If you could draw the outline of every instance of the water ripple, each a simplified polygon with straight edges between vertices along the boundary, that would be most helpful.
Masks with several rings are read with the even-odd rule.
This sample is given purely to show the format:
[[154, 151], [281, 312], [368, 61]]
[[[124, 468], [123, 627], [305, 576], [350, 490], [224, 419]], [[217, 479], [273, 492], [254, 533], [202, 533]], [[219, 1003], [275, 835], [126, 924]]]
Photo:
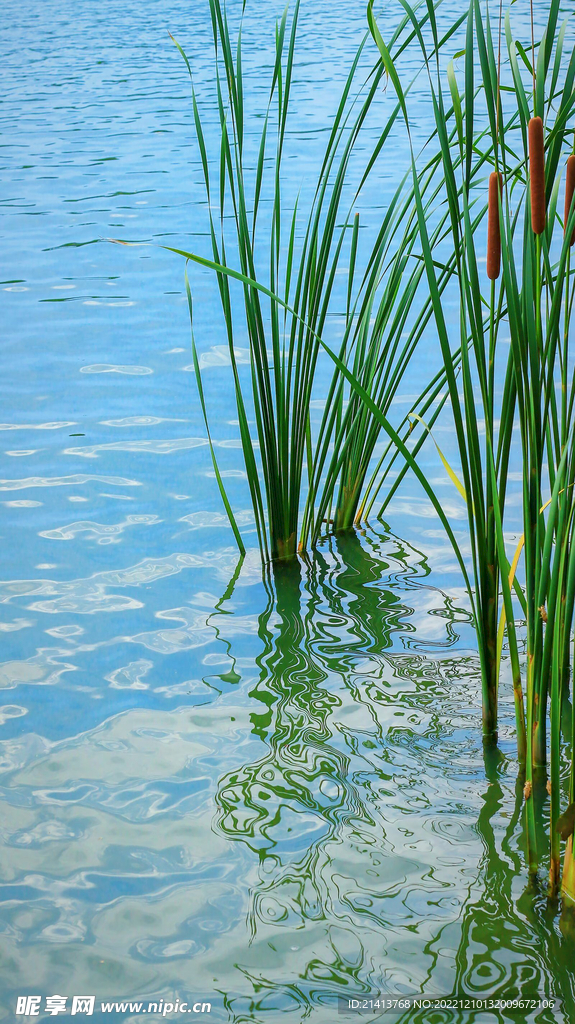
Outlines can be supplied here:
[[0, 425], [0, 430], [55, 430], [77, 425], [75, 421], [60, 421], [58, 422], [54, 422], [30, 424], [4, 423]]
[[115, 373], [138, 376], [152, 374], [153, 370], [150, 367], [134, 365], [129, 366], [109, 364], [92, 364], [94, 365], [85, 366], [80, 369], [80, 373], [90, 374]]
[[120, 477], [113, 477], [82, 474], [76, 474], [60, 477], [31, 477], [20, 479], [0, 479], [0, 491], [9, 491], [42, 487], [50, 487], [80, 485], [93, 481], [116, 486], [141, 486], [141, 481]]
[[71, 455], [78, 455], [89, 458], [98, 457], [98, 453], [108, 451], [145, 452], [161, 455], [204, 446], [208, 444], [207, 438], [195, 437], [166, 440], [128, 440], [95, 445], [65, 448], [64, 454]]
[[80, 534], [87, 534], [90, 539], [94, 539], [99, 543], [110, 543], [121, 535], [127, 527], [137, 525], [152, 525], [162, 522], [156, 515], [139, 515], [128, 515], [120, 524], [101, 524], [88, 521], [79, 521], [65, 526], [39, 532], [40, 536], [53, 540], [73, 540]]

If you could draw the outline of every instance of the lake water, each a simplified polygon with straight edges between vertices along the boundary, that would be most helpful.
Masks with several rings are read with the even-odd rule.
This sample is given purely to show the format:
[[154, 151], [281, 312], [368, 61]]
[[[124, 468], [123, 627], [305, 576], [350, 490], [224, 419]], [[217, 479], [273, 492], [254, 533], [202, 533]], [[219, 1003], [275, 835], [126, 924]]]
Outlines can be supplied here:
[[[205, 210], [187, 76], [168, 29], [189, 52], [211, 144], [216, 140], [208, 3], [33, 0], [27, 6], [6, 0], [1, 27], [4, 51], [2, 257], [2, 512], [1, 655], [2, 870], [0, 1020], [13, 1020], [18, 995], [50, 996], [95, 995], [98, 1020], [104, 1000], [211, 1002], [210, 1020], [223, 1022], [336, 1021], [336, 996], [515, 993], [561, 998], [562, 1010], [402, 1016], [423, 1023], [514, 1020], [567, 1023], [575, 1017], [574, 947], [543, 893], [527, 891], [510, 697], [504, 690], [499, 753], [485, 761], [480, 735], [478, 667], [460, 579], [440, 527], [413, 481], [406, 484], [383, 525], [322, 544], [316, 555], [263, 577], [257, 556], [216, 292], [209, 273], [195, 274], [196, 329], [221, 465], [250, 550], [240, 566], [215, 483], [194, 384], [182, 262], [158, 246], [206, 247]], [[365, 6], [348, 0], [305, 0], [302, 10], [293, 105], [291, 195], [308, 182], [340, 84], [365, 29]], [[244, 54], [253, 85], [247, 99], [256, 112], [266, 87], [256, 68], [269, 66], [277, 4], [249, 2]], [[382, 163], [362, 198], [368, 224], [385, 205], [407, 152], [398, 129], [393, 160]], [[406, 382], [414, 394], [427, 375], [425, 358]], [[393, 98], [380, 96], [366, 145]], [[464, 514], [445, 479], [445, 501], [456, 519]], [[386, 30], [398, 20], [397, 5], [390, 3], [381, 21]], [[110, 245], [110, 236], [140, 243], [134, 249]], [[430, 450], [426, 471], [442, 475]], [[129, 1007], [115, 1019], [142, 1019]], [[464, 8], [449, 2], [446, 17]]]

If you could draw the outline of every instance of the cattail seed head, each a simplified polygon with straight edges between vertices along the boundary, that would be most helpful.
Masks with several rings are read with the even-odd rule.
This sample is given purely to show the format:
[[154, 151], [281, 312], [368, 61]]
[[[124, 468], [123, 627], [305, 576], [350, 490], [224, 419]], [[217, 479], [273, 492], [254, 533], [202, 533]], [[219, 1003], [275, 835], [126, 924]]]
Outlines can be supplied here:
[[488, 206], [487, 264], [487, 276], [489, 280], [495, 280], [499, 277], [501, 261], [501, 243], [499, 207], [502, 188], [502, 175], [497, 172], [492, 172], [489, 179]]
[[[571, 212], [573, 198], [575, 191], [575, 155], [571, 155], [567, 160], [566, 175], [566, 188], [565, 201], [564, 224], [566, 233], [569, 216]], [[575, 227], [570, 238], [570, 247], [575, 243]]]
[[541, 117], [534, 117], [529, 122], [528, 128], [531, 210], [532, 227], [535, 234], [539, 235], [544, 231], [546, 223], [545, 174], [544, 139], [543, 124]]

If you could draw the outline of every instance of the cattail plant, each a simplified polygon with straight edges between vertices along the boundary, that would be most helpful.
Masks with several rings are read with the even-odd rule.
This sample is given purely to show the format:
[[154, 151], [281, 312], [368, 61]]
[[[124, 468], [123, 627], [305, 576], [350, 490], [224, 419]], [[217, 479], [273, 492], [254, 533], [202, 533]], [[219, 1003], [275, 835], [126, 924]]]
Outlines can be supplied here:
[[[569, 355], [573, 286], [569, 255], [574, 223], [572, 163], [568, 166], [564, 238], [555, 241], [560, 159], [566, 140], [568, 119], [575, 104], [575, 56], [563, 67], [564, 30], [554, 44], [560, 0], [552, 0], [537, 60], [533, 41], [534, 103], [549, 123], [547, 169], [542, 116], [529, 117], [529, 104], [508, 15], [505, 31], [511, 80], [500, 117], [499, 68], [490, 29], [477, 0], [471, 0], [468, 21], [464, 95], [460, 95], [453, 67], [447, 73], [460, 147], [452, 146], [440, 63], [428, 80], [443, 156], [445, 196], [450, 209], [459, 288], [461, 328], [461, 377], [452, 374], [453, 351], [438, 290], [438, 278], [426, 216], [418, 193], [415, 154], [413, 172], [423, 254], [446, 371], [461, 468], [461, 488], [466, 500], [473, 572], [465, 578], [476, 623], [482, 682], [484, 736], [495, 736], [502, 636], [506, 629], [513, 682], [519, 757], [523, 766], [527, 855], [530, 873], [536, 874], [542, 853], [538, 847], [535, 802], [549, 793], [549, 892], [554, 896], [560, 876], [561, 839], [569, 838], [562, 824], [562, 735], [565, 698], [573, 689], [572, 675], [575, 584], [575, 386]], [[481, 157], [486, 133], [500, 159], [491, 177], [488, 228], [489, 327], [486, 332], [481, 311], [486, 301], [481, 291], [472, 212], [477, 201], [472, 195], [470, 169]], [[512, 561], [508, 558], [505, 541], [506, 503], [510, 462], [515, 453], [521, 462], [523, 536]], [[409, 129], [407, 98], [371, 13], [372, 32], [398, 96]], [[479, 55], [481, 95], [487, 106], [488, 130], [476, 121], [474, 53]], [[563, 865], [563, 891], [575, 895], [572, 842]], [[525, 619], [526, 664], [522, 672], [515, 618]], [[457, 173], [455, 154], [468, 153], [466, 174]], [[505, 183], [498, 217], [500, 237], [495, 229], [499, 195], [499, 170]], [[511, 338], [509, 348], [497, 344], [502, 322]], [[570, 808], [575, 800], [573, 763], [567, 796]], [[519, 126], [528, 151], [513, 146]], [[523, 174], [526, 165], [530, 169], [527, 188]]]

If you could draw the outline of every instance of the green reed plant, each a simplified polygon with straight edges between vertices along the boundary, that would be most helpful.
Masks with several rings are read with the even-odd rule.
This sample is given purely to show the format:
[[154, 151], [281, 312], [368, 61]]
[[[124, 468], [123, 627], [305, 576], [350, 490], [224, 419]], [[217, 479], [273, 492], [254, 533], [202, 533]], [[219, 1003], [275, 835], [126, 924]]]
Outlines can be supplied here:
[[[423, 326], [414, 326], [403, 336], [424, 265], [409, 265], [418, 231], [413, 211], [413, 186], [400, 187], [391, 201], [381, 229], [368, 255], [361, 251], [358, 219], [352, 215], [355, 200], [400, 115], [399, 103], [388, 117], [378, 141], [361, 169], [359, 186], [351, 190], [352, 155], [386, 71], [380, 61], [362, 88], [356, 88], [363, 43], [355, 56], [331, 125], [308, 212], [284, 208], [282, 189], [299, 4], [289, 25], [287, 8], [277, 26], [274, 66], [255, 166], [247, 150], [241, 34], [233, 45], [226, 15], [220, 0], [210, 0], [216, 69], [216, 97], [221, 141], [219, 157], [213, 168], [192, 81], [192, 101], [208, 209], [212, 259], [182, 250], [172, 250], [216, 272], [229, 349], [242, 448], [262, 558], [290, 558], [316, 540], [333, 513], [338, 529], [352, 524], [380, 426], [357, 400], [348, 403], [339, 370], [335, 369], [319, 430], [314, 434], [310, 412], [317, 391], [318, 359], [327, 319], [340, 298], [335, 286], [339, 274], [346, 280], [347, 309], [340, 357], [361, 372], [363, 382], [385, 408], [389, 407], [413, 354]], [[235, 352], [238, 310], [231, 284], [233, 278], [242, 283], [244, 321], [250, 343], [250, 384], [240, 375]], [[222, 482], [209, 432], [206, 402], [193, 338], [194, 364], [218, 483], [240, 550], [244, 545]], [[420, 193], [427, 210], [437, 194], [435, 175], [442, 155], [437, 151], [421, 171]], [[417, 34], [406, 14], [390, 40], [390, 51], [397, 60]], [[424, 411], [441, 391], [443, 376], [433, 379], [423, 398]], [[458, 28], [458, 21], [438, 43], [441, 48]], [[262, 218], [261, 209], [269, 198], [272, 215]], [[257, 438], [251, 438], [249, 421], [253, 411]], [[350, 189], [353, 197], [351, 208], [343, 206]], [[266, 286], [257, 278], [262, 266]], [[422, 25], [430, 16], [423, 7]], [[187, 290], [192, 314], [192, 289]]]
[[[558, 30], [559, 0], [551, 0], [542, 39], [531, 39], [531, 53], [513, 34], [509, 13], [500, 12], [495, 40], [488, 11], [476, 0], [471, 0], [468, 17], [462, 94], [452, 63], [444, 76], [436, 54], [427, 52], [422, 32], [417, 34], [429, 71], [430, 92], [443, 158], [446, 200], [450, 211], [460, 302], [461, 373], [458, 381], [453, 371], [452, 342], [440, 300], [436, 268], [413, 157], [413, 177], [425, 265], [446, 372], [467, 511], [473, 582], [470, 593], [477, 629], [483, 692], [483, 723], [485, 739], [495, 738], [502, 627], [506, 627], [513, 679], [519, 756], [524, 763], [527, 846], [530, 870], [536, 872], [538, 861], [533, 790], [549, 755], [550, 833], [550, 893], [556, 892], [560, 871], [560, 838], [572, 835], [572, 815], [560, 818], [562, 721], [566, 697], [572, 687], [572, 635], [575, 589], [575, 461], [574, 430], [575, 381], [569, 341], [573, 302], [571, 251], [575, 214], [569, 190], [564, 223], [558, 213], [558, 196], [567, 148], [573, 145], [567, 124], [575, 106], [575, 51], [565, 53], [566, 25]], [[472, 221], [479, 198], [472, 182], [472, 166], [485, 158], [485, 139], [490, 137], [491, 176], [487, 276], [478, 260], [482, 247]], [[516, 457], [521, 463], [523, 537], [511, 567], [507, 558], [504, 529], [509, 467]], [[370, 3], [370, 27], [400, 100], [409, 132], [408, 104], [390, 55], [380, 35]], [[520, 645], [515, 624], [517, 608], [526, 621], [525, 672], [521, 672]], [[575, 875], [571, 839], [564, 862], [564, 885], [573, 895]], [[450, 142], [446, 95], [458, 130], [455, 146]], [[475, 79], [478, 73], [484, 107], [478, 106]], [[508, 85], [501, 84], [502, 60], [509, 70]], [[434, 13], [428, 5], [433, 38], [438, 37]], [[502, 346], [501, 327], [509, 331], [510, 346]], [[415, 13], [405, 0], [399, 0], [415, 24]], [[573, 763], [568, 797], [573, 811]], [[525, 84], [523, 70], [527, 70], [532, 90]]]
[[[433, 247], [419, 187], [414, 153], [413, 158], [414, 190], [422, 250], [444, 364], [462, 464], [462, 491], [466, 499], [475, 585], [471, 587], [466, 573], [478, 635], [483, 693], [483, 728], [486, 739], [495, 739], [497, 727], [497, 692], [498, 676], [497, 651], [499, 571], [492, 493], [493, 481], [490, 473], [482, 473], [478, 410], [475, 397], [472, 364], [482, 389], [483, 415], [488, 439], [492, 433], [495, 408], [494, 391], [493, 350], [502, 309], [499, 304], [486, 323], [477, 276], [473, 266], [475, 259], [473, 240], [476, 227], [471, 194], [475, 161], [470, 158], [474, 141], [472, 116], [474, 100], [473, 60], [472, 55], [467, 67], [468, 109], [462, 110], [460, 94], [452, 87], [453, 115], [457, 131], [450, 136], [447, 125], [448, 112], [440, 82], [436, 88], [430, 75], [430, 85], [442, 154], [446, 192], [460, 292], [461, 380], [455, 373], [453, 348], [445, 318], [436, 266], [432, 254]], [[370, 4], [368, 19], [387, 71], [397, 90], [409, 134], [410, 124], [406, 101], [391, 55], [380, 34]], [[418, 36], [428, 68], [433, 55], [428, 53], [420, 30]], [[467, 31], [467, 50], [472, 53], [471, 19]], [[437, 39], [437, 26], [433, 10], [430, 21], [433, 35]], [[482, 153], [481, 164], [494, 155]], [[459, 547], [455, 545], [461, 565], [464, 561]], [[502, 464], [507, 465], [507, 453], [504, 449]], [[484, 340], [487, 335], [489, 339], [487, 353]], [[436, 509], [440, 503], [434, 494]], [[460, 159], [454, 160], [454, 149]]]
[[[515, 37], [501, 6], [495, 30], [480, 0], [471, 0], [468, 12], [462, 89], [452, 61], [443, 72], [440, 54], [459, 23], [441, 37], [432, 0], [415, 9], [400, 0], [406, 16], [389, 46], [383, 40], [369, 0], [368, 23], [381, 57], [357, 106], [348, 103], [359, 59], [357, 54], [332, 128], [312, 204], [300, 235], [297, 206], [285, 221], [280, 188], [297, 14], [289, 32], [285, 67], [286, 15], [279, 25], [270, 102], [278, 110], [267, 284], [257, 279], [256, 224], [266, 163], [269, 110], [265, 122], [250, 200], [245, 169], [241, 46], [234, 58], [225, 16], [216, 0], [211, 0], [215, 45], [224, 65], [216, 84], [222, 141], [218, 177], [220, 233], [209, 205], [213, 259], [176, 249], [181, 255], [216, 272], [227, 328], [244, 457], [263, 559], [291, 557], [299, 547], [315, 542], [326, 521], [343, 530], [368, 515], [393, 462], [399, 457], [420, 481], [451, 541], [467, 587], [478, 638], [485, 742], [496, 741], [501, 652], [506, 631], [514, 693], [518, 751], [523, 766], [528, 862], [533, 874], [539, 865], [534, 797], [549, 758], [550, 830], [550, 893], [556, 892], [560, 870], [560, 837], [568, 841], [562, 887], [575, 898], [573, 843], [575, 781], [572, 759], [567, 812], [560, 814], [566, 700], [572, 695], [573, 621], [575, 598], [575, 456], [574, 435], [575, 380], [569, 340], [574, 294], [570, 251], [575, 225], [571, 184], [567, 192], [565, 221], [557, 213], [569, 118], [575, 106], [575, 54], [565, 53], [566, 27], [558, 28], [559, 0], [551, 0], [544, 37], [529, 48]], [[360, 228], [351, 209], [339, 220], [352, 151], [384, 74], [396, 90], [398, 102], [364, 171], [362, 185], [400, 113], [410, 140], [409, 87], [403, 88], [396, 68], [397, 56], [413, 38], [420, 44], [434, 113], [436, 153], [422, 157], [412, 147], [411, 177], [398, 189], [356, 289]], [[457, 475], [441, 456], [466, 503], [470, 556], [460, 547], [437, 493], [416, 458], [447, 398], [461, 465]], [[444, 364], [398, 427], [389, 422], [390, 405], [422, 333], [432, 316]], [[251, 357], [251, 391], [259, 450], [257, 458], [248, 427], [248, 404], [235, 360], [231, 283], [241, 282]], [[510, 467], [521, 462], [523, 538], [511, 560], [505, 548]], [[322, 338], [339, 269], [348, 274], [344, 337], [337, 353]], [[318, 434], [312, 432], [310, 412], [321, 348], [331, 355], [335, 368]], [[454, 280], [459, 297], [459, 329], [455, 333], [446, 321], [442, 293]], [[208, 200], [212, 193], [209, 163], [195, 95], [194, 110]], [[382, 428], [389, 440], [388, 450], [368, 477], [375, 445]], [[225, 221], [229, 210], [237, 269], [228, 260]], [[218, 480], [236, 536], [242, 545], [211, 447]], [[452, 251], [443, 264], [434, 255], [446, 236]], [[409, 435], [414, 422], [423, 427], [414, 446]], [[194, 356], [203, 410], [205, 405], [194, 342]], [[525, 620], [525, 640], [517, 633], [517, 615]], [[428, 293], [420, 305], [415, 301], [423, 282]], [[307, 493], [300, 521], [306, 467]], [[533, 81], [533, 94], [525, 83], [525, 71]]]
[[[412, 357], [433, 313], [428, 299], [414, 316], [414, 304], [424, 272], [417, 250], [418, 226], [413, 210], [413, 189], [405, 190], [402, 181], [386, 212], [382, 227], [353, 306], [348, 302], [344, 337], [338, 358], [345, 359], [349, 351], [351, 371], [373, 397], [380, 411], [387, 415]], [[364, 403], [347, 385], [345, 377], [336, 369], [328, 396], [312, 463], [312, 479], [317, 486], [311, 486], [303, 516], [301, 537], [315, 545], [326, 521], [333, 524], [335, 532], [350, 529], [362, 516], [365, 500], [358, 510], [374, 449], [381, 432], [381, 425]], [[426, 210], [433, 211], [441, 187], [435, 180], [441, 157], [437, 153], [425, 167], [420, 179]], [[433, 420], [443, 404], [439, 397], [445, 383], [445, 373], [440, 371], [430, 382], [414, 406], [424, 413], [434, 405]], [[446, 218], [444, 214], [433, 234], [438, 240], [445, 234]], [[443, 289], [454, 270], [453, 261], [442, 274]], [[406, 433], [409, 429], [409, 413], [400, 424]], [[349, 297], [354, 282], [350, 276]], [[318, 499], [317, 509], [311, 502]], [[356, 231], [360, 222], [356, 215]]]

